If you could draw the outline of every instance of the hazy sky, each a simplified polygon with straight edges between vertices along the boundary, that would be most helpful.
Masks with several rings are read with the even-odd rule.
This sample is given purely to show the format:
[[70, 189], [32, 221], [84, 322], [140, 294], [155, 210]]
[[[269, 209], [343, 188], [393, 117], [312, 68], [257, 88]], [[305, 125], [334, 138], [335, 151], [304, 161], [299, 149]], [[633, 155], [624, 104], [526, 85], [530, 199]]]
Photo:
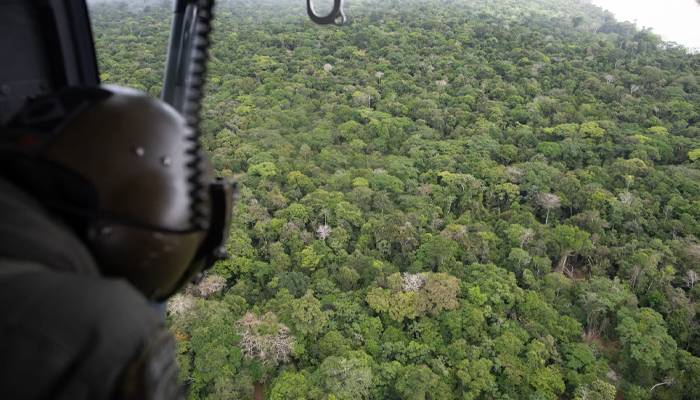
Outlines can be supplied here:
[[[618, 20], [636, 22], [639, 27], [648, 27], [668, 41], [676, 42], [696, 51], [700, 51], [700, 4], [695, 0], [589, 0], [594, 4], [612, 12]], [[328, 4], [332, 4], [331, 0], [315, 0], [319, 9], [326, 8]], [[95, 3], [115, 0], [88, 0], [88, 3]], [[138, 0], [139, 3], [155, 0]], [[297, 0], [300, 4], [303, 8], [303, 0]]]
[[590, 0], [595, 4], [614, 13], [618, 20], [636, 21], [639, 27], [651, 27], [653, 31], [661, 36], [666, 40], [676, 42], [692, 49], [700, 50], [700, 5], [694, 0]]

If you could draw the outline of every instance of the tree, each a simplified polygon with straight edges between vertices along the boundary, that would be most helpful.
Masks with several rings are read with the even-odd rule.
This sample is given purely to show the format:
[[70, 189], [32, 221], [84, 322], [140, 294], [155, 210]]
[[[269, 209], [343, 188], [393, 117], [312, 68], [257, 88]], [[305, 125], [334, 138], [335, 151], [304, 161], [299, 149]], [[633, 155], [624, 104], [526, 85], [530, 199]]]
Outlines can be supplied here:
[[586, 337], [591, 339], [611, 333], [608, 328], [614, 328], [617, 324], [619, 312], [626, 309], [634, 309], [637, 304], [637, 298], [629, 291], [628, 287], [622, 284], [618, 279], [612, 280], [602, 277], [596, 277], [581, 288], [581, 293], [579, 299], [579, 303], [586, 315]]
[[436, 389], [440, 385], [439, 377], [423, 364], [419, 366], [407, 366], [401, 371], [395, 385], [396, 391], [403, 399], [412, 400], [438, 400]]
[[530, 371], [526, 376], [526, 380], [533, 390], [535, 396], [542, 398], [554, 400], [559, 398], [559, 397], [565, 390], [565, 384], [559, 370], [555, 367], [549, 366]]
[[310, 278], [304, 274], [296, 271], [290, 272], [284, 272], [279, 275], [277, 284], [280, 289], [286, 289], [291, 294], [295, 297], [300, 297], [305, 294], [310, 283]]
[[326, 394], [331, 398], [339, 400], [346, 400], [365, 399], [369, 398], [372, 381], [372, 370], [369, 364], [367, 356], [361, 353], [358, 353], [348, 358], [331, 356], [325, 359], [318, 369], [316, 378]]
[[430, 238], [421, 245], [417, 251], [416, 260], [412, 266], [412, 270], [417, 271], [430, 271], [434, 272], [443, 271], [450, 271], [457, 263], [456, 259], [459, 251], [457, 243], [440, 235], [437, 235]]
[[456, 309], [459, 305], [457, 298], [460, 288], [459, 280], [445, 273], [436, 273], [432, 274], [424, 274], [425, 284], [417, 290], [417, 294], [415, 307], [417, 314], [421, 315], [423, 314], [436, 315], [445, 310], [451, 310]]
[[304, 374], [295, 372], [288, 371], [281, 374], [271, 383], [271, 388], [269, 396], [269, 400], [307, 400], [310, 391], [309, 382]]
[[520, 272], [524, 266], [528, 265], [532, 259], [531, 255], [527, 251], [520, 248], [514, 248], [509, 252], [508, 259], [513, 266], [515, 267], [512, 269], [516, 272]]
[[301, 267], [305, 269], [311, 270], [315, 270], [320, 264], [322, 259], [321, 257], [312, 246], [308, 246], [302, 250], [301, 255]]
[[200, 297], [207, 298], [222, 291], [226, 286], [226, 279], [219, 275], [213, 274], [209, 274], [202, 279], [199, 283], [188, 288], [187, 287], [187, 292], [193, 295]]
[[597, 122], [589, 121], [591, 122], [586, 122], [580, 125], [579, 131], [582, 135], [595, 138], [599, 138], [605, 135], [605, 130], [599, 126]]
[[561, 205], [561, 199], [557, 195], [550, 193], [542, 193], [538, 195], [537, 201], [540, 206], [546, 210], [545, 226], [548, 222], [551, 209], [558, 209]]
[[324, 335], [319, 341], [318, 345], [320, 354], [323, 359], [333, 355], [341, 356], [350, 349], [349, 342], [340, 332], [333, 330]]
[[310, 336], [311, 338], [318, 336], [324, 329], [328, 321], [328, 317], [326, 313], [321, 310], [321, 303], [314, 295], [313, 291], [309, 290], [304, 296], [298, 299], [294, 299], [283, 305], [280, 314], [283, 319], [287, 322], [294, 332], [304, 337]]
[[294, 339], [290, 334], [289, 330], [286, 326], [279, 323], [276, 316], [271, 313], [265, 314], [261, 319], [252, 313], [247, 313], [242, 318], [235, 322], [240, 338], [238, 345], [246, 358], [259, 360], [263, 365], [274, 366], [288, 362], [292, 349]]
[[611, 384], [598, 379], [593, 382], [593, 383], [580, 386], [577, 387], [574, 393], [574, 400], [615, 400], [617, 391], [616, 388]]
[[555, 270], [557, 272], [565, 272], [570, 275], [573, 273], [573, 268], [567, 269], [567, 262], [569, 257], [573, 254], [583, 251], [592, 247], [589, 233], [573, 226], [563, 224], [555, 227], [552, 231], [552, 241], [559, 257], [559, 261]]
[[458, 297], [460, 287], [459, 282], [456, 278], [445, 273], [395, 274], [388, 276], [388, 288], [377, 287], [370, 290], [367, 295], [366, 300], [368, 304], [374, 311], [385, 314], [398, 322], [426, 315], [434, 316], [446, 310], [453, 310], [459, 306]]
[[277, 170], [273, 162], [264, 162], [262, 163], [253, 165], [248, 169], [248, 173], [252, 175], [256, 175], [264, 178], [268, 178], [277, 175]]
[[695, 284], [700, 280], [700, 275], [696, 272], [693, 270], [687, 270], [686, 273], [685, 282], [687, 287], [691, 289], [694, 288]]
[[487, 359], [482, 358], [474, 361], [465, 360], [460, 363], [456, 374], [459, 381], [465, 391], [463, 398], [466, 400], [477, 399], [483, 396], [496, 396], [497, 392], [497, 386], [495, 378], [491, 373], [493, 362]]
[[631, 373], [646, 373], [657, 370], [667, 370], [673, 366], [673, 356], [676, 350], [676, 342], [668, 335], [662, 316], [650, 308], [641, 308], [635, 313], [630, 313], [625, 310], [620, 311], [622, 315], [616, 329], [622, 345], [625, 350], [624, 356], [627, 360]]
[[290, 187], [294, 189], [299, 191], [299, 195], [295, 197], [298, 198], [312, 190], [314, 186], [312, 180], [306, 175], [299, 171], [292, 171], [287, 174], [287, 182]]
[[700, 159], [700, 148], [696, 149], [695, 149], [688, 152], [688, 157], [691, 161], [695, 161], [699, 159]]

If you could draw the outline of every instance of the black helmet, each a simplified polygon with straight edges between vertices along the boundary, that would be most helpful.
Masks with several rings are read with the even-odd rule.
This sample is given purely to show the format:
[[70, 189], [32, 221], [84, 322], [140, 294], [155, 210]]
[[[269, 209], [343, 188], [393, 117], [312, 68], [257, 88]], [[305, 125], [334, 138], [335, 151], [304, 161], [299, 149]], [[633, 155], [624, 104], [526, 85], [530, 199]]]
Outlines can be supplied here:
[[95, 88], [71, 88], [33, 101], [10, 123], [0, 146], [0, 171], [39, 199], [50, 210], [66, 220], [88, 245], [105, 275], [124, 277], [149, 298], [163, 300], [224, 255], [223, 248], [229, 223], [233, 186], [214, 178], [212, 169], [183, 117], [165, 103], [136, 90], [114, 87]]

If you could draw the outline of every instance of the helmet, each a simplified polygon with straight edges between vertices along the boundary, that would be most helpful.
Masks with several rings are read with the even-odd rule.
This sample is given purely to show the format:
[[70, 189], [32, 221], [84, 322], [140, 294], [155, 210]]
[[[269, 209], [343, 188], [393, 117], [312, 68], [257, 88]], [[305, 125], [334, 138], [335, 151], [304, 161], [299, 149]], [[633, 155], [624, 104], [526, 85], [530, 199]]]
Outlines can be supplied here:
[[62, 217], [87, 244], [105, 275], [126, 278], [147, 297], [158, 300], [165, 299], [218, 259], [225, 256], [224, 247], [232, 204], [233, 185], [214, 178], [212, 169], [184, 118], [168, 105], [139, 91], [105, 85], [98, 88], [71, 88], [33, 101], [16, 116], [0, 139], [0, 171], [39, 199], [49, 210]]

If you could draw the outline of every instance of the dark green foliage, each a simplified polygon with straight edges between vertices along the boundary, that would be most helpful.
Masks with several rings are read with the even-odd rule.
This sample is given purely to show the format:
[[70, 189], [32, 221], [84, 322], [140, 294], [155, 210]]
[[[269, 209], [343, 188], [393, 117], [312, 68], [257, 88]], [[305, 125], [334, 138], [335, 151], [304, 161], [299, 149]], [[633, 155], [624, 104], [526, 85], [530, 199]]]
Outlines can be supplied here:
[[[204, 115], [204, 143], [219, 174], [238, 179], [240, 191], [228, 250], [234, 257], [215, 266], [227, 286], [218, 294], [187, 302], [169, 318], [178, 341], [183, 378], [190, 382], [190, 398], [282, 399], [608, 399], [699, 399], [700, 353], [700, 242], [700, 55], [688, 53], [578, 0], [460, 0], [352, 1], [347, 7], [353, 23], [342, 28], [313, 26], [304, 15], [303, 2], [261, 0], [219, 1]], [[169, 7], [100, 5], [93, 9], [102, 76], [106, 82], [131, 85], [158, 95], [168, 30]], [[240, 321], [247, 314], [270, 322], [256, 326], [259, 340], [294, 338], [289, 356], [264, 363], [272, 355], [246, 357]]]

